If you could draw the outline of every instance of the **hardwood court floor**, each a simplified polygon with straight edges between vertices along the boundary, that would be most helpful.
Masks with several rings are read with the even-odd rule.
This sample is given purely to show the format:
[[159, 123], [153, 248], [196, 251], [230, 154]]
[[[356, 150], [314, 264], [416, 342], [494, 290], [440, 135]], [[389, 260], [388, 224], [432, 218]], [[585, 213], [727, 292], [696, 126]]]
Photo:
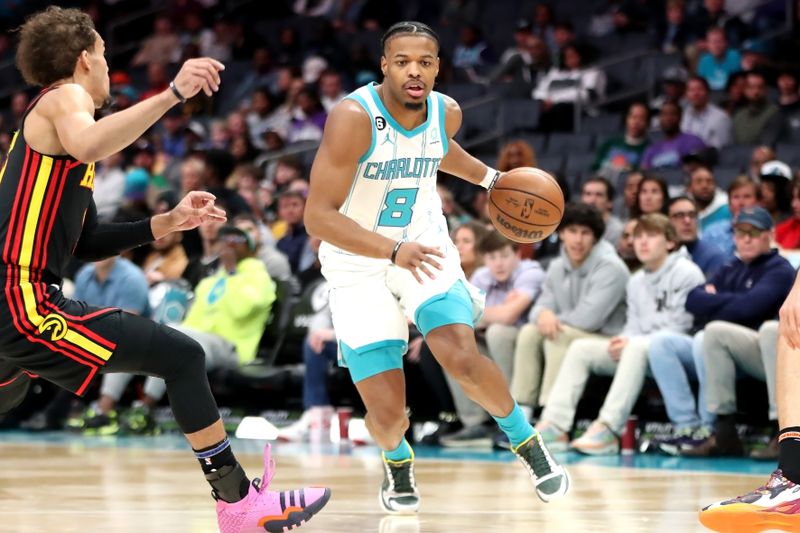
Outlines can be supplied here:
[[[525, 473], [517, 462], [499, 462], [419, 459], [416, 473], [424, 499], [419, 517], [388, 517], [378, 510], [377, 489], [383, 477], [380, 462], [371, 450], [348, 455], [303, 455], [277, 447], [274, 452], [279, 466], [272, 487], [286, 489], [311, 484], [326, 484], [334, 490], [327, 508], [301, 529], [306, 532], [365, 532], [396, 533], [440, 532], [655, 532], [676, 533], [704, 531], [697, 521], [697, 510], [704, 504], [754, 488], [765, 480], [765, 476], [628, 468], [611, 468], [583, 463], [569, 465], [574, 488], [564, 501], [544, 505], [536, 497]], [[154, 532], [212, 533], [217, 531], [213, 504], [197, 463], [186, 450], [87, 447], [79, 440], [58, 444], [10, 442], [0, 434], [0, 533], [69, 532], [139, 533]], [[262, 463], [254, 442], [238, 454], [251, 476], [260, 476]]]

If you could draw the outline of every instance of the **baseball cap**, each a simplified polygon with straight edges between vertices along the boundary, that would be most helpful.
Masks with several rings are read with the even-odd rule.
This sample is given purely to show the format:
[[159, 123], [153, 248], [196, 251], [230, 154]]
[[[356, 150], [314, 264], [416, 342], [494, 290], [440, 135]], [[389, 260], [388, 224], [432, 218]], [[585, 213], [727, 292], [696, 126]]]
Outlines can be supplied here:
[[124, 192], [123, 194], [125, 199], [130, 200], [143, 200], [146, 196], [149, 183], [149, 173], [144, 169], [136, 167], [131, 170], [125, 177]]
[[186, 131], [190, 131], [198, 137], [202, 139], [206, 138], [206, 130], [202, 123], [198, 121], [194, 120], [189, 122], [185, 129]]
[[773, 177], [784, 178], [790, 181], [792, 178], [792, 172], [790, 167], [786, 164], [777, 160], [772, 160], [763, 164], [760, 169], [760, 177]]
[[680, 66], [672, 66], [665, 69], [662, 75], [662, 81], [664, 82], [687, 83], [689, 75], [686, 69]]
[[769, 230], [773, 228], [773, 219], [767, 210], [758, 206], [741, 209], [734, 221], [734, 225], [745, 224], [749, 224], [761, 230]]
[[239, 241], [246, 244], [251, 251], [255, 251], [255, 243], [249, 234], [245, 231], [233, 225], [227, 224], [218, 229], [218, 239], [223, 242], [227, 236], [233, 239], [231, 240]]
[[516, 24], [516, 31], [523, 32], [528, 32], [532, 31], [532, 23], [527, 19], [519, 19]]

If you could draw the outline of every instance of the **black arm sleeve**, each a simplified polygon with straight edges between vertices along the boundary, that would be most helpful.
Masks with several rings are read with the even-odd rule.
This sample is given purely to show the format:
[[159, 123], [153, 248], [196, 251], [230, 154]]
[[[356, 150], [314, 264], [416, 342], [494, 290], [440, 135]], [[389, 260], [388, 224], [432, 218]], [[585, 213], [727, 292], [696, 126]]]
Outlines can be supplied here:
[[86, 261], [98, 261], [118, 254], [123, 251], [131, 249], [153, 241], [154, 237], [152, 233], [150, 218], [133, 222], [121, 223], [98, 223], [96, 204], [92, 199], [85, 218], [81, 235], [74, 253], [76, 258]]

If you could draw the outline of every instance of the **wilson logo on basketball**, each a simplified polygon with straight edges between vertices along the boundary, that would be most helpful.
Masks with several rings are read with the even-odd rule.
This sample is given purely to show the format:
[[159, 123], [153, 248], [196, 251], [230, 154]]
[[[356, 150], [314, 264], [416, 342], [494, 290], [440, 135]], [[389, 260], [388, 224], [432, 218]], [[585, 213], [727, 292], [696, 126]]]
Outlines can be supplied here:
[[543, 237], [543, 231], [539, 230], [528, 230], [521, 228], [505, 219], [500, 212], [496, 212], [496, 216], [495, 221], [503, 227], [513, 233], [516, 237], [534, 240], [541, 240]]
[[50, 334], [50, 340], [56, 342], [64, 338], [68, 331], [68, 327], [65, 319], [62, 316], [52, 313], [47, 315], [43, 321], [39, 324], [38, 329], [39, 334], [42, 335], [49, 330]]

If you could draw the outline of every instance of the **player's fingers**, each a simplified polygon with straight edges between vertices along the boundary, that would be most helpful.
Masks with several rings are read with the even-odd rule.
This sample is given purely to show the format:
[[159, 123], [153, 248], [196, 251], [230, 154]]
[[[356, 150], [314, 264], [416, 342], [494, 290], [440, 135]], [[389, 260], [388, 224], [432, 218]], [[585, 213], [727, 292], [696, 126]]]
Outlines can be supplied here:
[[195, 199], [199, 199], [207, 201], [212, 201], [212, 202], [216, 200], [216, 196], [209, 192], [205, 191], [201, 191], [192, 191], [187, 194]]
[[429, 270], [425, 264], [426, 263], [421, 263], [419, 269], [420, 270], [431, 279], [435, 279], [435, 277], [433, 273]]
[[408, 269], [412, 274], [417, 281], [418, 283], [422, 284], [423, 282], [417, 271], [417, 268], [412, 266], [412, 267]]
[[424, 257], [423, 255], [422, 261], [431, 265], [435, 268], [439, 270], [443, 270], [443, 268], [440, 264], [439, 262], [438, 262], [429, 255], [425, 255]]
[[209, 57], [205, 57], [203, 58], [202, 58], [204, 62], [205, 63], [213, 67], [216, 71], [220, 71], [225, 70], [225, 68], [224, 64], [217, 60], [213, 58]]
[[422, 246], [421, 248], [422, 252], [428, 255], [432, 255], [444, 258], [446, 257], [444, 253], [437, 247], [432, 247]]

